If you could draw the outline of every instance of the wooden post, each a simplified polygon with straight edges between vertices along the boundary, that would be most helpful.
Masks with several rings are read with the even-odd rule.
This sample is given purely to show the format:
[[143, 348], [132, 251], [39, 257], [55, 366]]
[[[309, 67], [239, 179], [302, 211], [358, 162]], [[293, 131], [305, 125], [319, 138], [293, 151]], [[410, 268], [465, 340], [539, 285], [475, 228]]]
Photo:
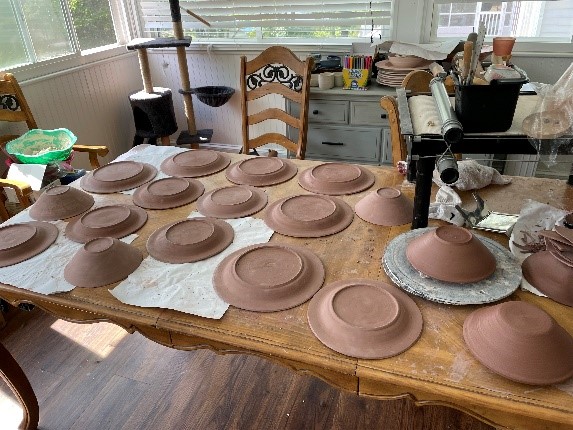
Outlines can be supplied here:
[[149, 93], [153, 93], [153, 87], [147, 51], [144, 47], [139, 49], [137, 49], [139, 62], [140, 64], [140, 69], [144, 86], [145, 92]]

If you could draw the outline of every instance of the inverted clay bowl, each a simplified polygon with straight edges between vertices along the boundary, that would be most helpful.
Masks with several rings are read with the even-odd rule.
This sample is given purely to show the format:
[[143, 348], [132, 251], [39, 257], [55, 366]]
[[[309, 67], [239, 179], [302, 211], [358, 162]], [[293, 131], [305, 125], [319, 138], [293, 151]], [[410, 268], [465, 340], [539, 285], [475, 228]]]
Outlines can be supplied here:
[[411, 223], [413, 216], [413, 203], [397, 189], [391, 188], [380, 188], [367, 195], [355, 204], [355, 213], [362, 219], [373, 224], [384, 226], [396, 226]]
[[119, 192], [136, 188], [152, 180], [157, 174], [157, 169], [150, 164], [132, 161], [119, 161], [110, 163], [84, 175], [80, 181], [81, 188], [88, 192], [105, 194]]
[[534, 287], [552, 299], [558, 302], [569, 306], [573, 306], [573, 267], [556, 256], [554, 251], [540, 251], [529, 256], [522, 262], [522, 270], [524, 278]]
[[59, 231], [57, 227], [51, 223], [39, 221], [33, 221], [24, 223], [12, 224], [0, 227], [0, 267], [4, 267], [19, 263], [35, 256], [46, 250], [57, 239]]
[[204, 186], [200, 181], [190, 178], [169, 177], [156, 180], [141, 186], [134, 192], [133, 199], [133, 203], [142, 208], [158, 210], [174, 208], [193, 202], [203, 194], [204, 190]]
[[51, 187], [44, 191], [37, 200], [31, 207], [29, 213], [32, 218], [41, 221], [51, 221], [69, 218], [84, 213], [92, 207], [94, 203], [94, 198], [89, 194], [79, 189], [65, 185]]

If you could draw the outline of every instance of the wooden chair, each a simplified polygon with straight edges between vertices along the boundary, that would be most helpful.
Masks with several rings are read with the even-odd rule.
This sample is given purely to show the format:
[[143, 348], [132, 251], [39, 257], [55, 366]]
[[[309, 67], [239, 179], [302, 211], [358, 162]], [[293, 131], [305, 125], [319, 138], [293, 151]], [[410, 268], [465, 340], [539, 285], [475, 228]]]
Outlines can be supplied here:
[[[241, 69], [240, 73], [241, 87], [243, 148], [242, 152], [247, 154], [252, 150], [263, 145], [271, 143], [278, 144], [295, 154], [297, 159], [304, 159], [306, 146], [308, 123], [308, 114], [310, 83], [310, 76], [314, 61], [310, 57], [303, 61], [299, 60], [292, 51], [284, 47], [274, 46], [268, 48], [251, 61], [247, 61], [246, 56], [241, 56]], [[257, 112], [253, 109], [254, 101], [264, 96], [272, 94], [280, 95], [300, 105], [299, 116], [295, 117], [287, 113], [286, 110], [273, 107]], [[285, 135], [275, 132], [265, 133], [253, 138], [251, 127], [266, 120], [279, 120], [287, 125], [298, 129], [298, 139], [296, 143]]]

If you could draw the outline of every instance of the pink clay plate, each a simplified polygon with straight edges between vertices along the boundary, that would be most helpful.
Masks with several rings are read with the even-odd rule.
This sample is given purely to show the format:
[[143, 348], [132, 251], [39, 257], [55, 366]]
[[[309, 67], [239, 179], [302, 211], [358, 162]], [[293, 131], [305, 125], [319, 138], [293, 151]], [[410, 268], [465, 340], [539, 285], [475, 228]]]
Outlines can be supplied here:
[[188, 178], [172, 177], [168, 177], [153, 181], [143, 185], [136, 190], [133, 196], [133, 203], [143, 208], [157, 210], [175, 208], [193, 202], [204, 193], [204, 186], [199, 180]]
[[238, 184], [255, 186], [259, 187], [273, 185], [285, 182], [295, 176], [298, 170], [296, 166], [289, 160], [276, 157], [264, 157], [260, 156], [237, 162], [231, 165], [226, 171], [226, 176], [229, 181]]
[[196, 149], [183, 152], [174, 155], [166, 159], [162, 162], [160, 167], [161, 171], [171, 176], [195, 178], [196, 177], [207, 176], [225, 169], [230, 163], [230, 157], [223, 153], [211, 150], [203, 149]]
[[57, 227], [51, 223], [38, 221], [7, 225], [0, 228], [0, 267], [4, 267], [16, 264], [29, 259], [43, 252], [57, 239], [59, 231]]
[[88, 192], [105, 194], [119, 192], [136, 188], [152, 180], [157, 174], [157, 169], [150, 164], [132, 161], [120, 161], [110, 163], [84, 175], [81, 179], [80, 184], [81, 188]]
[[404, 67], [395, 65], [389, 60], [381, 60], [374, 64], [380, 69], [387, 70], [396, 70], [405, 71], [420, 70], [427, 69], [432, 62], [431, 60], [426, 60], [418, 65], [416, 66], [412, 66]]
[[357, 193], [366, 189], [373, 185], [375, 180], [373, 173], [361, 166], [352, 164], [340, 163], [324, 163], [303, 171], [299, 177], [299, 183], [302, 188], [315, 193], [331, 195], [341, 195]]
[[51, 187], [45, 190], [31, 207], [29, 213], [32, 218], [41, 221], [51, 221], [69, 218], [82, 214], [91, 208], [94, 204], [94, 200], [93, 196], [79, 189], [65, 185]]
[[197, 204], [197, 208], [200, 213], [205, 216], [219, 218], [238, 218], [248, 216], [258, 212], [264, 208], [267, 204], [268, 200], [266, 193], [262, 190], [254, 187], [242, 185], [233, 185], [235, 186], [224, 187], [213, 190], [207, 193], [198, 200]]
[[370, 193], [357, 202], [355, 206], [355, 213], [362, 219], [375, 225], [388, 226], [396, 226], [411, 223], [413, 216], [413, 202], [401, 193], [401, 191], [393, 188], [380, 188]]
[[569, 306], [573, 306], [573, 266], [566, 264], [568, 261], [563, 261], [551, 251], [541, 251], [530, 255], [522, 262], [522, 270], [524, 278], [534, 287], [550, 298], [558, 302]]

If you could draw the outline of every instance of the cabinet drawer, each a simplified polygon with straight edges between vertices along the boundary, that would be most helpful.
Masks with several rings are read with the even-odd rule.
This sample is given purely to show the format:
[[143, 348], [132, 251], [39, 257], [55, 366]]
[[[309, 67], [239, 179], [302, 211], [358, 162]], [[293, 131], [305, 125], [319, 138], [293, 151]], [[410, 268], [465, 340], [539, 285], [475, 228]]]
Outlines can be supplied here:
[[340, 159], [348, 161], [367, 162], [378, 164], [380, 160], [381, 142], [381, 129], [367, 128], [356, 129], [340, 127], [326, 127], [314, 126], [308, 128], [308, 136], [306, 152], [307, 158], [330, 159]]
[[355, 125], [369, 125], [373, 126], [375, 125], [388, 126], [387, 114], [385, 110], [381, 108], [378, 102], [350, 102], [350, 124]]
[[[344, 101], [332, 101], [328, 102], [324, 101], [310, 100], [309, 105], [308, 118], [310, 123], [344, 124], [348, 124], [348, 102]], [[289, 102], [288, 107], [289, 113], [297, 118], [299, 114], [300, 104]]]

